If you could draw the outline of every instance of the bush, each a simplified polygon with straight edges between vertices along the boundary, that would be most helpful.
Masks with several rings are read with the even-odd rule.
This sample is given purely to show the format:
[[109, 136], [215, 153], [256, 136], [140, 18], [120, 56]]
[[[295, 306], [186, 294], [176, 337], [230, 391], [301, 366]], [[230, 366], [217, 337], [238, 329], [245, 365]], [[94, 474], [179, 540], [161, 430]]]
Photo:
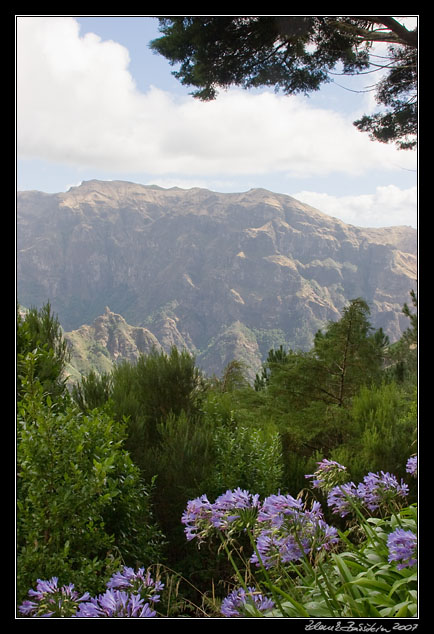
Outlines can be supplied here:
[[[27, 380], [23, 375], [23, 398], [18, 404], [17, 459], [17, 541], [18, 597], [39, 578], [50, 578], [53, 574], [86, 590], [98, 591], [106, 578], [124, 561], [138, 561], [148, 564], [159, 555], [161, 536], [152, 519], [149, 492], [142, 483], [139, 472], [124, 448], [125, 426], [112, 420], [105, 412], [96, 410], [85, 415], [70, 404], [69, 400], [53, 402], [50, 396], [44, 394], [41, 385], [29, 371]], [[26, 363], [32, 366], [32, 355], [28, 355]]]

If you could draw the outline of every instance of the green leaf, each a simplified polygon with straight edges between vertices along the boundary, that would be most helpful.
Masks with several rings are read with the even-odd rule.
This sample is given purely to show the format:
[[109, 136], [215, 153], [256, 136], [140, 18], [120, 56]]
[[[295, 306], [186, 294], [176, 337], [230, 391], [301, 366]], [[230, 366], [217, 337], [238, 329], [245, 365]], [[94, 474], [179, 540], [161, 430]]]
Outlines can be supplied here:
[[302, 604], [298, 602], [291, 596], [280, 588], [274, 585], [270, 585], [271, 591], [276, 592], [282, 596], [288, 601], [296, 608], [300, 615], [305, 617], [309, 617], [308, 613]]
[[390, 585], [384, 582], [379, 581], [371, 579], [364, 577], [360, 577], [362, 578], [357, 578], [350, 582], [355, 585], [369, 588], [373, 590], [389, 592], [390, 588]]
[[313, 601], [303, 604], [310, 617], [314, 617], [323, 618], [329, 616], [333, 616], [330, 611], [325, 602]]
[[411, 576], [400, 579], [395, 582], [390, 590], [389, 595], [390, 596], [400, 587], [403, 585], [406, 585], [414, 581], [415, 583], [417, 580], [417, 574], [412, 574]]
[[406, 601], [401, 604], [396, 605], [396, 609], [397, 607], [398, 609], [393, 616], [396, 618], [404, 617], [408, 616], [408, 607], [409, 603], [410, 602]]
[[362, 600], [358, 600], [362, 607], [362, 611], [359, 610], [359, 614], [365, 617], [380, 617], [381, 619], [381, 614], [379, 610], [375, 606], [372, 602], [370, 598]]

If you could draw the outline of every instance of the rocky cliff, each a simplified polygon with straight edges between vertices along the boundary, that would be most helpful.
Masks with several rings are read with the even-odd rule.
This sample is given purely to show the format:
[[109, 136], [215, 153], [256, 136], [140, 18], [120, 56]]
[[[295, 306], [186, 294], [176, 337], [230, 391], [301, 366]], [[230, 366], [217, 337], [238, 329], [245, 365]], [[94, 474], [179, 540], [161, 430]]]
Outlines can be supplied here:
[[[186, 347], [207, 372], [219, 372], [233, 358], [243, 359], [254, 371], [271, 347], [282, 344], [294, 348], [310, 348], [314, 332], [329, 320], [338, 319], [343, 306], [354, 297], [362, 297], [370, 304], [372, 326], [383, 328], [393, 342], [408, 325], [401, 308], [416, 285], [416, 231], [409, 227], [357, 228], [330, 217], [289, 196], [254, 188], [246, 193], [223, 194], [201, 189], [165, 189], [119, 181], [88, 181], [63, 193], [19, 192], [17, 206], [17, 272], [18, 300], [25, 306], [40, 306], [49, 299], [65, 330], [81, 349], [83, 363], [94, 340], [110, 361], [131, 357], [151, 345]], [[118, 331], [118, 345], [107, 338]]]

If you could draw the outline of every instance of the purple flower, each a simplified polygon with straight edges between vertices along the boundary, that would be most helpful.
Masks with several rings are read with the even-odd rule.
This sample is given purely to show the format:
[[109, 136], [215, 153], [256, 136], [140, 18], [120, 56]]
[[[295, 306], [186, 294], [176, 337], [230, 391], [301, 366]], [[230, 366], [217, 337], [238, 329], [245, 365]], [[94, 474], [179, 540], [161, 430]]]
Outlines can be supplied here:
[[407, 474], [408, 473], [416, 477], [417, 477], [417, 469], [418, 463], [417, 456], [413, 456], [408, 459], [406, 467]]
[[189, 501], [188, 500], [187, 507], [182, 516], [181, 521], [185, 526], [184, 530], [188, 541], [189, 541], [197, 537], [201, 541], [208, 532], [211, 526], [212, 506], [205, 494], [199, 497]]
[[256, 519], [260, 506], [259, 495], [254, 495], [245, 490], [238, 488], [234, 490], [228, 490], [217, 498], [212, 505], [205, 494], [188, 502], [187, 507], [182, 516], [181, 520], [185, 527], [184, 531], [189, 541], [197, 537], [200, 543], [216, 529], [225, 532], [227, 536], [235, 529], [240, 530], [253, 525]]
[[397, 479], [394, 475], [382, 471], [378, 473], [368, 473], [357, 487], [353, 482], [351, 482], [334, 487], [329, 493], [328, 498], [328, 505], [333, 509], [333, 512], [345, 517], [348, 513], [354, 510], [354, 506], [363, 507], [369, 511], [374, 512], [383, 508], [390, 512], [390, 503], [400, 503], [400, 498], [404, 498], [408, 493], [408, 485], [403, 482], [399, 483]]
[[279, 528], [286, 517], [296, 517], [303, 509], [303, 504], [301, 499], [296, 499], [289, 495], [275, 494], [267, 497], [264, 501], [258, 515], [258, 522], [270, 522], [272, 526]]
[[74, 589], [74, 585], [71, 584], [58, 587], [58, 577], [53, 577], [49, 580], [37, 580], [36, 590], [31, 589], [27, 594], [34, 599], [33, 601], [25, 600], [19, 608], [19, 612], [25, 616], [49, 618], [52, 617], [66, 617], [71, 616], [75, 613], [80, 602], [87, 601], [90, 597], [89, 593], [86, 593], [81, 596]]
[[143, 599], [147, 599], [155, 603], [159, 601], [160, 597], [158, 593], [164, 588], [164, 584], [158, 581], [154, 581], [149, 572], [145, 572], [145, 568], [140, 568], [137, 572], [131, 567], [124, 566], [123, 570], [114, 574], [106, 584], [109, 589], [118, 589], [127, 591], [134, 594], [140, 595]]
[[212, 506], [212, 512], [211, 521], [213, 526], [222, 530], [230, 529], [232, 524], [241, 519], [243, 529], [248, 523], [252, 524], [256, 519], [260, 504], [259, 495], [251, 495], [248, 491], [238, 488], [234, 490], [229, 490], [217, 498]]
[[400, 497], [405, 497], [408, 493], [408, 485], [403, 482], [399, 483], [395, 476], [382, 471], [379, 473], [370, 473], [364, 477], [363, 482], [358, 485], [358, 494], [364, 506], [371, 511], [376, 511], [383, 505], [388, 506], [388, 503]]
[[417, 555], [417, 536], [411, 531], [406, 531], [400, 528], [391, 533], [388, 537], [389, 562], [398, 562], [397, 567], [398, 570], [415, 565], [417, 562], [416, 553]]
[[262, 563], [266, 569], [277, 566], [281, 563], [284, 564], [299, 561], [309, 552], [309, 541], [305, 538], [297, 540], [293, 534], [283, 534], [267, 529], [259, 534], [256, 541], [256, 547], [260, 557], [260, 561], [255, 551], [250, 560], [250, 561], [257, 564]]
[[249, 613], [246, 609], [246, 606], [252, 606], [262, 612], [272, 609], [274, 605], [273, 601], [263, 595], [253, 587], [248, 587], [247, 591], [242, 588], [238, 588], [234, 590], [222, 601], [221, 612], [225, 617], [231, 618], [244, 617], [249, 615]]
[[80, 604], [79, 608], [75, 616], [77, 618], [152, 618], [156, 616], [156, 612], [150, 608], [149, 603], [145, 602], [138, 594], [130, 594], [122, 590], [114, 589], [108, 589], [105, 593], [93, 598], [88, 602]]
[[323, 490], [326, 492], [335, 486], [346, 481], [348, 477], [346, 467], [335, 461], [325, 459], [317, 463], [318, 469], [312, 474], [305, 475], [306, 478], [314, 478], [312, 482], [312, 486]]
[[349, 482], [335, 487], [330, 491], [327, 500], [328, 505], [332, 508], [334, 513], [344, 517], [353, 510], [352, 504], [357, 503], [359, 498], [357, 488], [353, 482]]
[[337, 530], [333, 527], [328, 526], [324, 520], [320, 504], [316, 501], [310, 509], [305, 509], [301, 500], [288, 495], [271, 495], [265, 499], [259, 515], [257, 526], [262, 527], [256, 539], [256, 552], [251, 556], [251, 561], [259, 565], [260, 561], [267, 568], [281, 564], [300, 561], [305, 555], [313, 555], [323, 549], [327, 550], [338, 541]]

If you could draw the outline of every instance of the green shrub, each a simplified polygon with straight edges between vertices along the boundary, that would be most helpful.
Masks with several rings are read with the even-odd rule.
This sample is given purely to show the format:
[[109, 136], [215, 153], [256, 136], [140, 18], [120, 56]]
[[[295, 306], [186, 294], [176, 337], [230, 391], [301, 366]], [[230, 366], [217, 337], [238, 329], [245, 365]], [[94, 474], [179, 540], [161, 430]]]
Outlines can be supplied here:
[[[149, 564], [159, 556], [161, 537], [152, 518], [149, 493], [141, 481], [139, 471], [124, 448], [125, 438], [125, 426], [112, 420], [105, 412], [95, 410], [85, 415], [68, 402], [53, 402], [50, 396], [43, 393], [42, 385], [28, 371], [27, 378], [23, 373], [23, 398], [18, 404], [17, 457], [17, 546], [18, 594], [33, 586], [38, 578], [48, 578], [53, 575], [91, 591], [100, 591], [106, 578], [125, 560]], [[24, 362], [30, 369], [35, 361], [29, 354]]]

